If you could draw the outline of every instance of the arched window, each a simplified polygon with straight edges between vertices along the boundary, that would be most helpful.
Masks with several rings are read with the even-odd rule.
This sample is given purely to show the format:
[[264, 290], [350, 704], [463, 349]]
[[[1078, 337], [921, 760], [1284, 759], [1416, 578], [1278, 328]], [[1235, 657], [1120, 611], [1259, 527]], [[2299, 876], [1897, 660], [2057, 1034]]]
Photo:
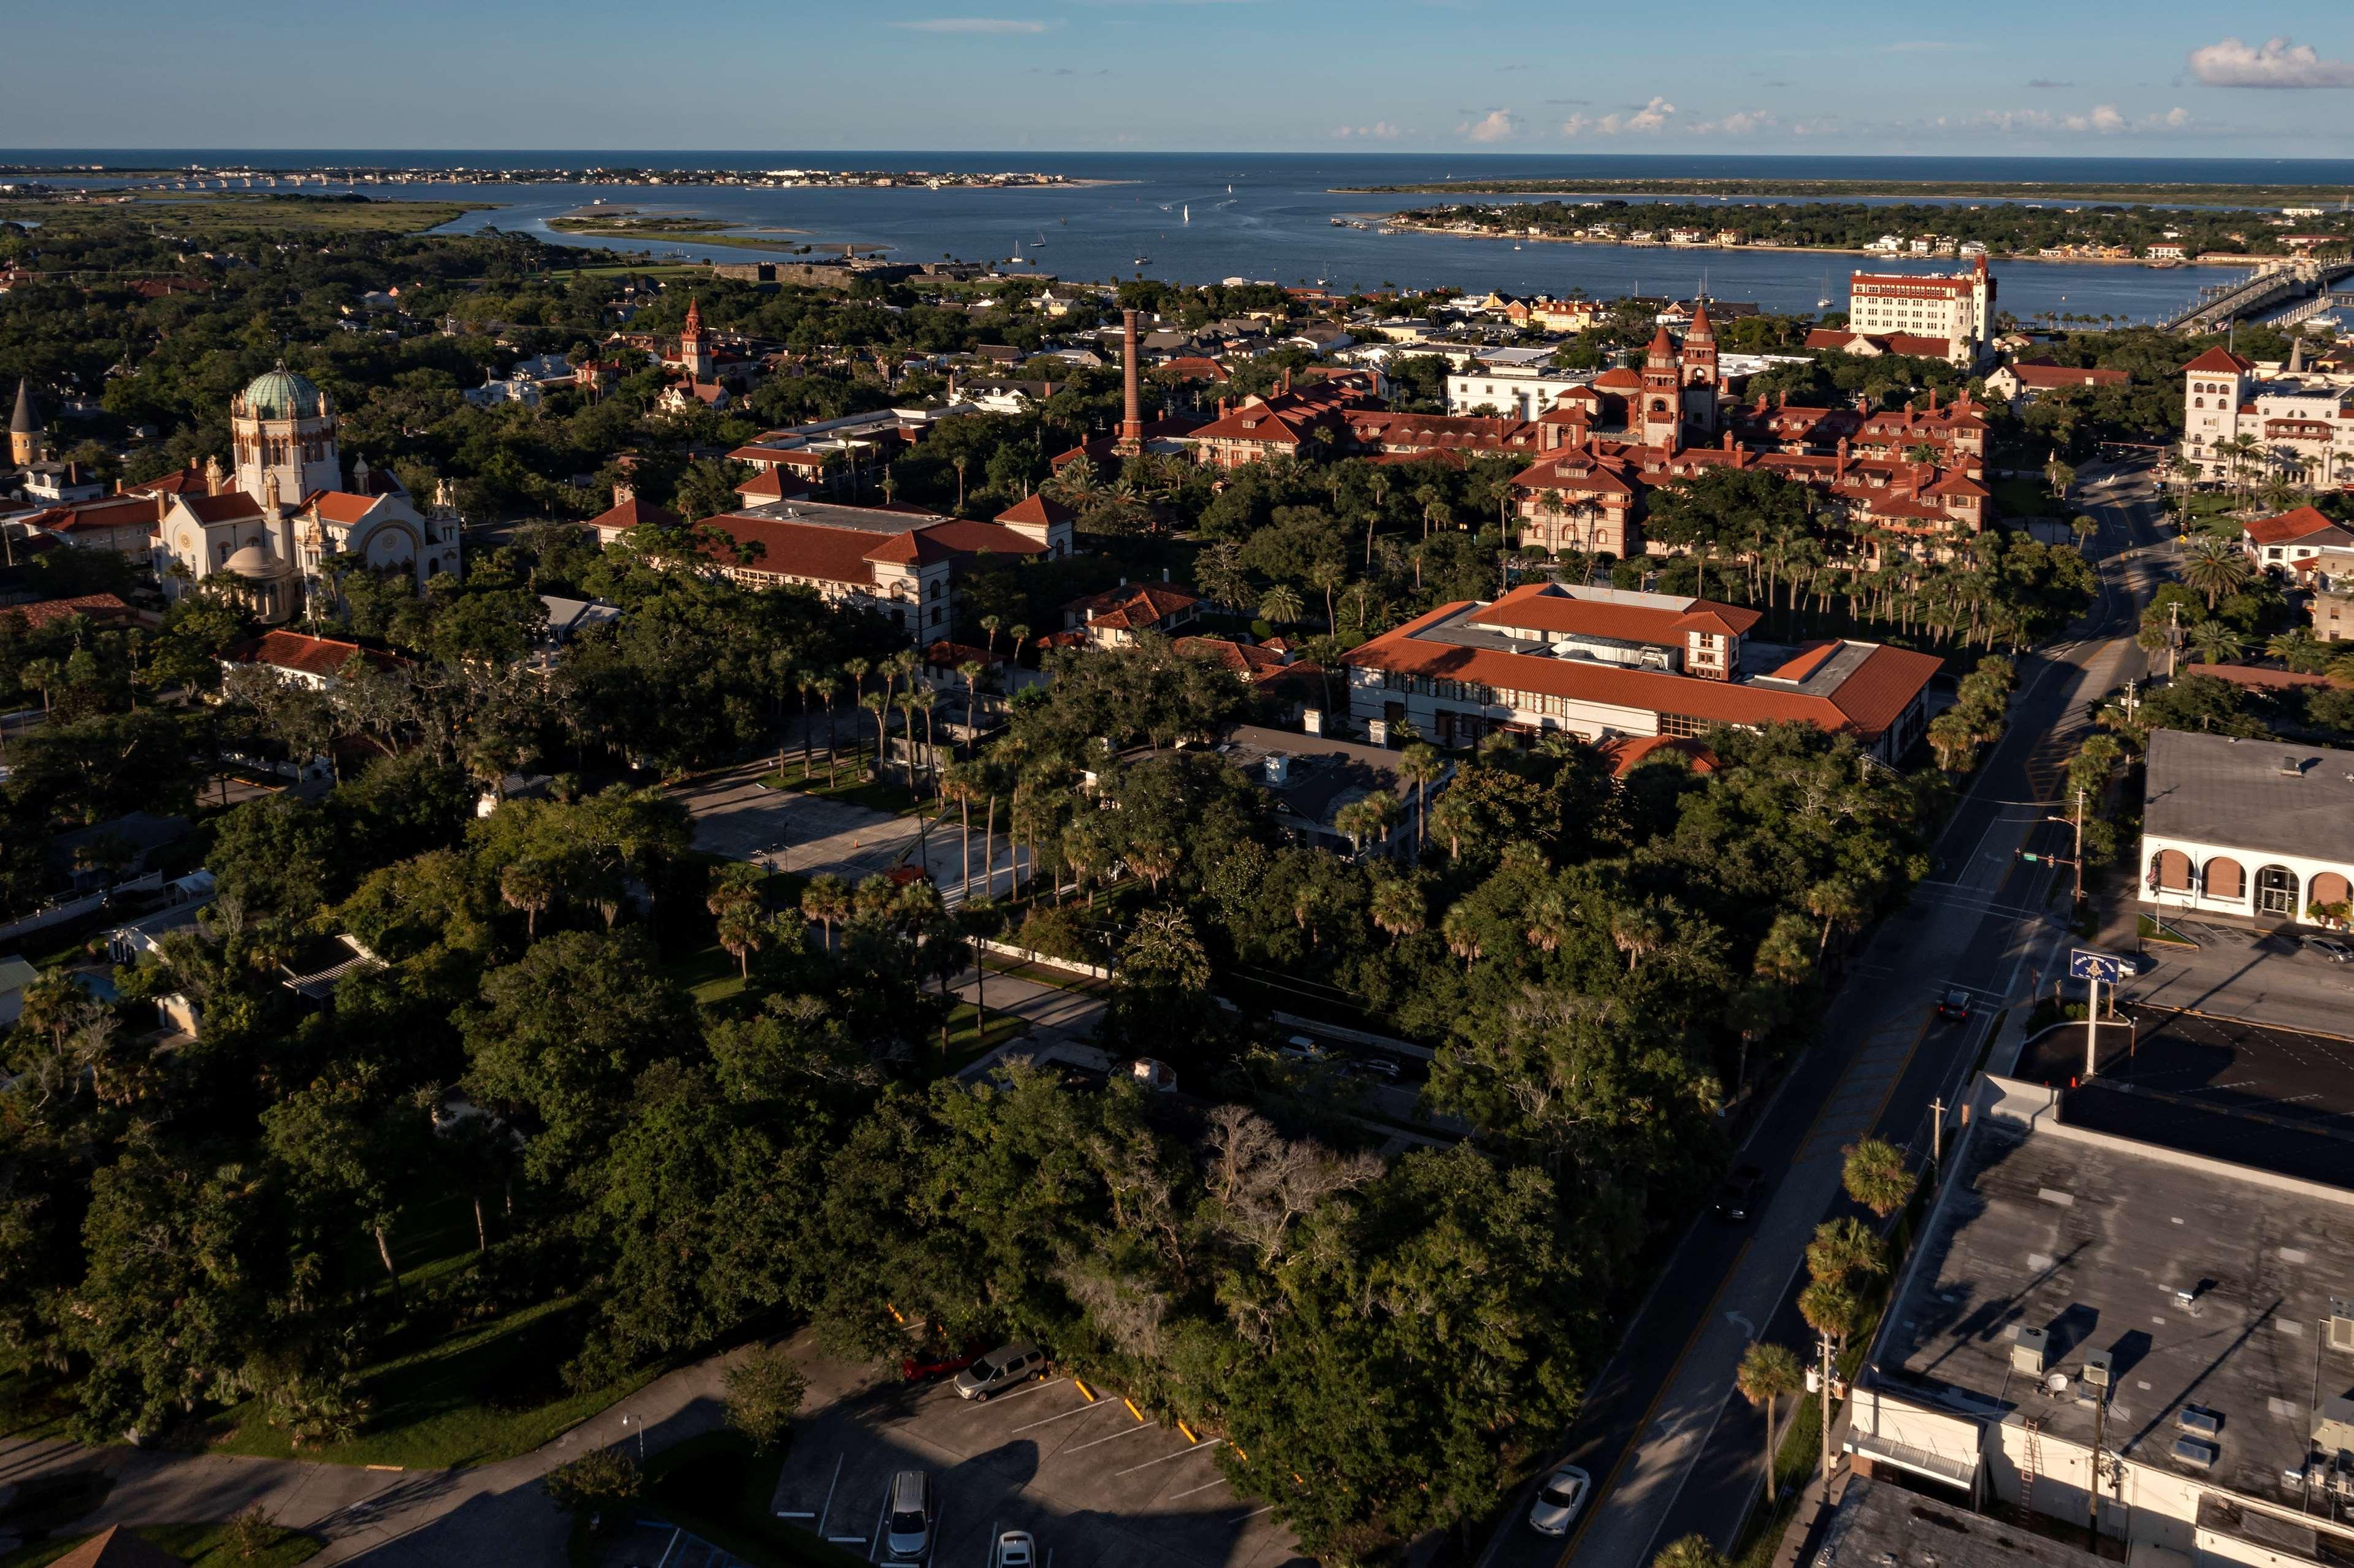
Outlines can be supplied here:
[[2348, 918], [2349, 912], [2346, 906], [2354, 903], [2354, 886], [2345, 875], [2334, 873], [2320, 873], [2312, 878], [2308, 890], [2308, 908], [2331, 911], [2326, 917], [2340, 920]]
[[2158, 852], [2153, 858], [2150, 869], [2150, 885], [2154, 890], [2179, 892], [2188, 891], [2190, 886], [2191, 863], [2188, 856], [2180, 851], [2168, 849]]
[[2297, 898], [2299, 883], [2296, 874], [2281, 865], [2267, 865], [2259, 872], [2256, 881], [2256, 910], [2258, 914], [2295, 917], [2299, 912]]
[[2245, 874], [2239, 863], [2228, 857], [2218, 856], [2207, 863], [2202, 878], [2205, 896], [2213, 899], [2238, 901], [2245, 897]]

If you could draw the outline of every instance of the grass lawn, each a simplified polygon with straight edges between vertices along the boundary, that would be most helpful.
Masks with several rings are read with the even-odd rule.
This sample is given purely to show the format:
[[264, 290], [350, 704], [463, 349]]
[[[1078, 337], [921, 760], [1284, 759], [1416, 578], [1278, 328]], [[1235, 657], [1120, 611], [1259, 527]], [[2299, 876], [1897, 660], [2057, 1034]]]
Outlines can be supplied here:
[[70, 236], [145, 232], [159, 222], [184, 237], [199, 239], [249, 229], [325, 229], [355, 232], [409, 234], [442, 226], [469, 211], [494, 207], [497, 204], [474, 202], [334, 201], [311, 195], [227, 192], [136, 192], [129, 203], [94, 205], [44, 198], [0, 200], [0, 220], [38, 220], [46, 233]]
[[895, 815], [903, 814], [924, 803], [896, 777], [881, 779], [867, 777], [863, 760], [844, 756], [836, 772], [839, 782], [829, 785], [827, 770], [822, 766], [807, 770], [795, 762], [781, 771], [770, 771], [760, 779], [761, 785], [771, 789], [794, 791]]
[[0, 1439], [36, 1440], [64, 1436], [64, 1423], [74, 1408], [73, 1401], [48, 1371], [11, 1362], [0, 1364]]
[[1024, 1021], [1012, 1014], [991, 1010], [985, 1036], [979, 1031], [977, 1010], [971, 1003], [960, 1002], [949, 1016], [948, 1051], [941, 1066], [942, 1075], [954, 1074], [1026, 1030]]
[[2041, 516], [2056, 517], [2064, 515], [2068, 509], [2052, 497], [2050, 487], [2040, 480], [2009, 476], [1991, 480], [1990, 485], [1999, 514], [2006, 519]]
[[668, 961], [663, 967], [667, 977], [687, 991], [698, 1004], [710, 1005], [728, 1001], [741, 994], [746, 987], [738, 961], [716, 944]]
[[[132, 1532], [149, 1543], [199, 1568], [287, 1568], [309, 1560], [323, 1548], [323, 1541], [296, 1531], [281, 1531], [276, 1543], [255, 1556], [241, 1555], [228, 1541], [231, 1526], [225, 1524], [165, 1524], [135, 1527]], [[86, 1535], [59, 1538], [28, 1544], [0, 1557], [0, 1568], [43, 1568], [90, 1538]]]
[[[283, 1432], [268, 1425], [254, 1402], [233, 1406], [207, 1423], [206, 1448], [216, 1453], [345, 1464], [432, 1468], [494, 1462], [529, 1452], [654, 1379], [660, 1368], [643, 1368], [601, 1389], [576, 1394], [566, 1390], [558, 1373], [578, 1339], [576, 1300], [558, 1298], [373, 1365], [364, 1374], [364, 1389], [375, 1407], [364, 1433], [347, 1443], [295, 1450]], [[403, 1276], [410, 1289], [431, 1271], [421, 1268]]]

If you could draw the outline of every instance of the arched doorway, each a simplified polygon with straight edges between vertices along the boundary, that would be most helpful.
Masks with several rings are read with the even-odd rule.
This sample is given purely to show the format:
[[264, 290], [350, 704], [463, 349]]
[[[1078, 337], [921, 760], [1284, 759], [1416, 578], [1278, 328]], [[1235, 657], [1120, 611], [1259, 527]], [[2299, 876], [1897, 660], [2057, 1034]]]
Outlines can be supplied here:
[[2160, 850], [2153, 858], [2149, 873], [2149, 885], [2154, 890], [2167, 892], [2187, 892], [2190, 889], [2191, 863], [2187, 854], [2179, 850]]
[[2238, 901], [2245, 897], [2245, 874], [2239, 863], [2228, 857], [2219, 856], [2208, 861], [2203, 875], [2204, 895], [2211, 899]]
[[2296, 874], [2285, 867], [2276, 864], [2264, 866], [2257, 874], [2255, 908], [2258, 914], [2294, 918], [2300, 913], [2297, 896], [2299, 883]]

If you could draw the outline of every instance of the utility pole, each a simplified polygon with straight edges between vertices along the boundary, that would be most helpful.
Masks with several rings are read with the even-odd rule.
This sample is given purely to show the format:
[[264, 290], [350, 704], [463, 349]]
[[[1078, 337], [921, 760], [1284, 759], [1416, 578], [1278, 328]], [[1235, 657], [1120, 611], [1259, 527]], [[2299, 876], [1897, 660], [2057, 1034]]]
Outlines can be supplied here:
[[1933, 1166], [1942, 1173], [1942, 1125], [1945, 1107], [1941, 1099], [1933, 1099], [1932, 1107]]
[[2080, 788], [2075, 792], [2076, 810], [2073, 824], [2073, 859], [2072, 864], [2074, 877], [2073, 898], [2075, 904], [2081, 905], [2084, 897], [2083, 880], [2083, 830], [2087, 791]]
[[1820, 1360], [1822, 1504], [1827, 1510], [1831, 1503], [1830, 1492], [1832, 1474], [1831, 1407], [1831, 1385], [1833, 1374], [1832, 1344], [1829, 1333], [1822, 1333], [1818, 1336]]
[[2096, 1074], [2096, 1050], [2097, 1032], [2100, 1011], [2100, 977], [2096, 970], [2088, 977], [2088, 995], [2086, 1055], [2084, 1077], [2088, 1081]]

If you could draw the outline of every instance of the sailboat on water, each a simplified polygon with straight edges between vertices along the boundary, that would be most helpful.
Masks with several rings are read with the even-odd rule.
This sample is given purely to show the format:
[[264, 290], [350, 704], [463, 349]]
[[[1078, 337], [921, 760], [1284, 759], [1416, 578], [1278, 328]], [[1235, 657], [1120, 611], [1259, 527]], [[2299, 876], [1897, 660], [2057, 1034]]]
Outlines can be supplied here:
[[1823, 281], [1823, 295], [1817, 301], [1817, 308], [1821, 309], [1829, 309], [1833, 302], [1829, 295], [1829, 271], [1825, 272]]

